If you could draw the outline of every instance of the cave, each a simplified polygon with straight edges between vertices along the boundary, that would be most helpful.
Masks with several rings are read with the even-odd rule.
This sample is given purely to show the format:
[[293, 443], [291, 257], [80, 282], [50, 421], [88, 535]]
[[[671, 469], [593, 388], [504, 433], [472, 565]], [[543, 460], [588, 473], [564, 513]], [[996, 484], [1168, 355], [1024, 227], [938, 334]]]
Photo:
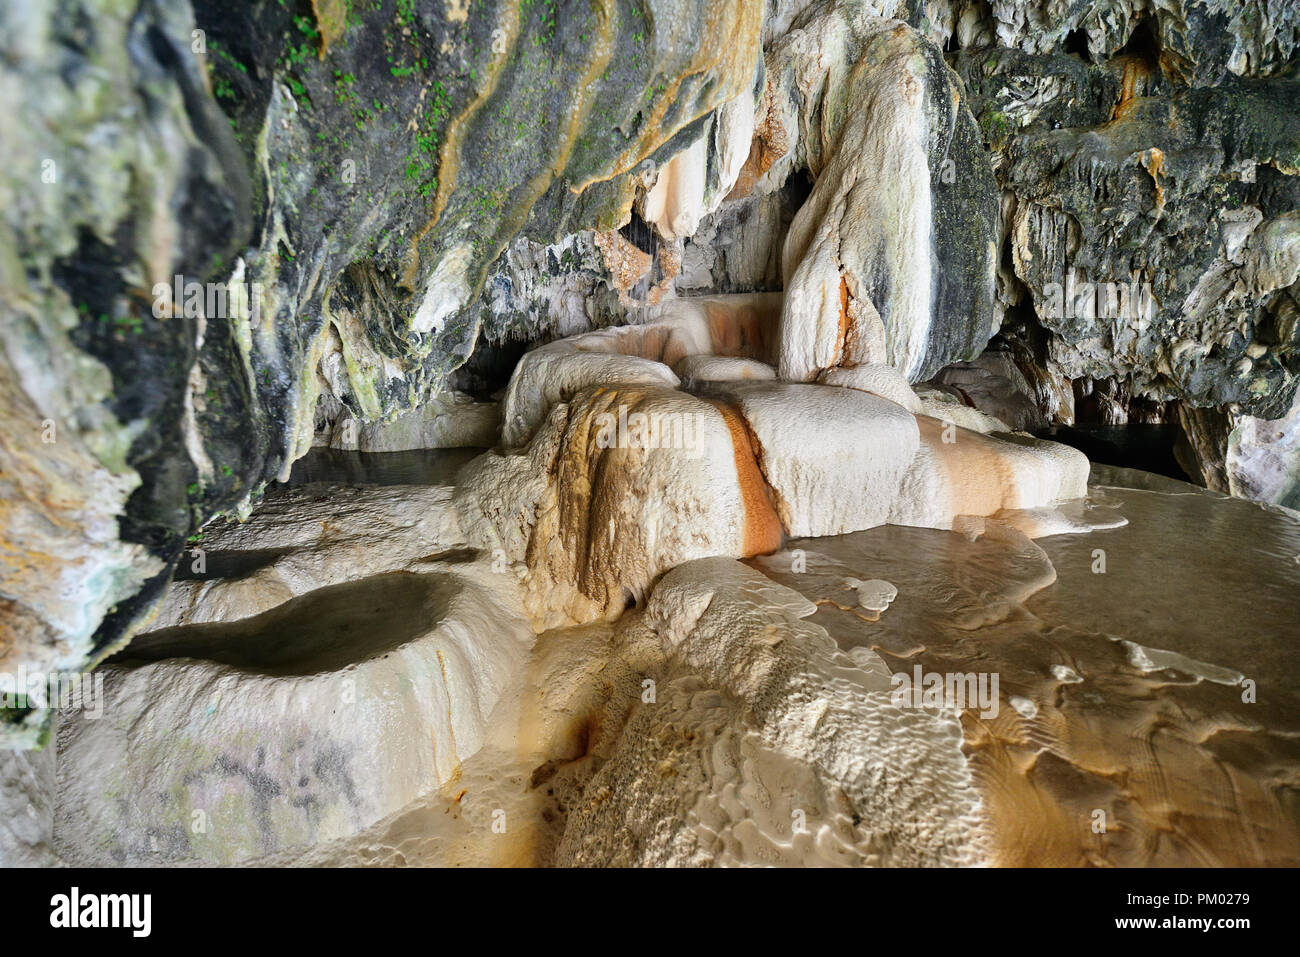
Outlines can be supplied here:
[[22, 15], [0, 13], [0, 98], [19, 137], [7, 143], [0, 335], [0, 865], [51, 869], [358, 868], [1253, 868], [1300, 864], [1300, 112], [1300, 7], [1171, 0], [1140, 16], [1128, 0], [911, 3], [891, 0], [472, 0], [131, 0], [25, 0]]

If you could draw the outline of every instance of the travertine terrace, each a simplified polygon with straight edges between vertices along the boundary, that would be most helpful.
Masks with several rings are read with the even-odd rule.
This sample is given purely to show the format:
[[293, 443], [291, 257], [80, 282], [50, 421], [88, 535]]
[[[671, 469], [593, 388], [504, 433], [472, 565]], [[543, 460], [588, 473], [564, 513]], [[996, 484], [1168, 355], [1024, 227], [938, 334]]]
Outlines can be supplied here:
[[1300, 161], [1300, 5], [1272, 0], [284, 0], [25, 0], [0, 18], [0, 720], [0, 864], [42, 866], [1247, 866], [1300, 864]]

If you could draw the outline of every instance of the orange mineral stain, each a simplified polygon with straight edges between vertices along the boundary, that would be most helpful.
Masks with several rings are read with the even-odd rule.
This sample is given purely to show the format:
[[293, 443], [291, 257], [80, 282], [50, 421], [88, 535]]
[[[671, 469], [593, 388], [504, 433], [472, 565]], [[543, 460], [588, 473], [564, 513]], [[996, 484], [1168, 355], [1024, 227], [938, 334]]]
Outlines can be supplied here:
[[1162, 210], [1165, 202], [1163, 188], [1159, 179], [1164, 173], [1163, 167], [1164, 155], [1160, 148], [1152, 147], [1141, 154], [1141, 162], [1151, 175], [1154, 183], [1156, 196], [1156, 211]]
[[745, 557], [773, 552], [782, 546], [784, 531], [770, 496], [767, 484], [758, 465], [754, 443], [751, 439], [747, 423], [735, 408], [715, 400], [709, 400], [722, 415], [730, 431], [746, 520], [742, 546]]

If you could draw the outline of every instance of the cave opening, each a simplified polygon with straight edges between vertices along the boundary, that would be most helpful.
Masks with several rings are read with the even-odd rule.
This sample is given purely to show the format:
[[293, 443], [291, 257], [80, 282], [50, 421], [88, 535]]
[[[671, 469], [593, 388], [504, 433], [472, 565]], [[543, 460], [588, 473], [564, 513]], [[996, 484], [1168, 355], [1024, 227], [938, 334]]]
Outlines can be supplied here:
[[788, 206], [797, 213], [809, 198], [815, 185], [815, 179], [807, 167], [801, 166], [790, 174], [783, 185], [781, 191]]
[[1158, 36], [1152, 26], [1150, 18], [1144, 18], [1138, 20], [1124, 45], [1114, 55], [1115, 59], [1125, 58], [1137, 61], [1144, 65], [1150, 73], [1159, 72], [1161, 48]]
[[1078, 57], [1087, 63], [1092, 63], [1087, 34], [1082, 28], [1077, 28], [1067, 33], [1063, 45], [1064, 52]]
[[1196, 484], [1197, 480], [1185, 471], [1175, 451], [1188, 441], [1178, 417], [1177, 404], [1132, 394], [1130, 382], [1111, 377], [1095, 380], [1087, 377], [1073, 380], [1075, 418], [1072, 425], [1056, 424], [1040, 430], [1034, 434], [1075, 447], [1085, 453], [1093, 462], [1148, 472]]
[[480, 333], [474, 347], [464, 363], [450, 373], [447, 384], [450, 389], [467, 394], [480, 401], [488, 401], [505, 387], [524, 353], [534, 344], [525, 338], [508, 337], [498, 340], [489, 338]]
[[630, 213], [630, 221], [619, 228], [619, 233], [639, 250], [654, 258], [658, 249], [658, 237], [652, 227], [633, 209]]

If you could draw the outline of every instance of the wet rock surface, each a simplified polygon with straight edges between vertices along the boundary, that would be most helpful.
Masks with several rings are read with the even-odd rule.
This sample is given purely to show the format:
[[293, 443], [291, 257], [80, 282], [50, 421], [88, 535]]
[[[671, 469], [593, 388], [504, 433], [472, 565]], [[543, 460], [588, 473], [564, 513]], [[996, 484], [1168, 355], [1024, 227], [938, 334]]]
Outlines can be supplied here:
[[[604, 13], [546, 3], [369, 3], [318, 8], [274, 2], [118, 5], [88, 2], [23, 4], [0, 17], [10, 141], [22, 144], [5, 179], [7, 247], [23, 251], [4, 272], [6, 428], [24, 440], [5, 454], [15, 558], [5, 560], [14, 625], [5, 642], [33, 665], [82, 667], [121, 645], [156, 598], [187, 537], [217, 513], [243, 509], [311, 447], [318, 402], [372, 423], [429, 401], [473, 349], [480, 319], [467, 310], [494, 259], [521, 230], [552, 240], [586, 225], [619, 225], [642, 187], [642, 162], [665, 163], [710, 123], [715, 109], [759, 83], [761, 9], [758, 5], [614, 4]], [[38, 644], [58, 649], [49, 661], [20, 650]], [[248, 293], [243, 309], [226, 297], [236, 287]], [[70, 579], [84, 595], [73, 618]], [[41, 444], [51, 422], [59, 445]]]
[[[1274, 865], [1300, 861], [1294, 786], [1300, 410], [1300, 16], [1276, 2], [793, 0], [722, 4], [685, 0], [369, 0], [365, 2], [37, 0], [0, 11], [0, 132], [13, 149], [0, 188], [0, 719], [0, 861], [19, 864]], [[67, 675], [79, 696], [7, 695], [13, 673]]]

